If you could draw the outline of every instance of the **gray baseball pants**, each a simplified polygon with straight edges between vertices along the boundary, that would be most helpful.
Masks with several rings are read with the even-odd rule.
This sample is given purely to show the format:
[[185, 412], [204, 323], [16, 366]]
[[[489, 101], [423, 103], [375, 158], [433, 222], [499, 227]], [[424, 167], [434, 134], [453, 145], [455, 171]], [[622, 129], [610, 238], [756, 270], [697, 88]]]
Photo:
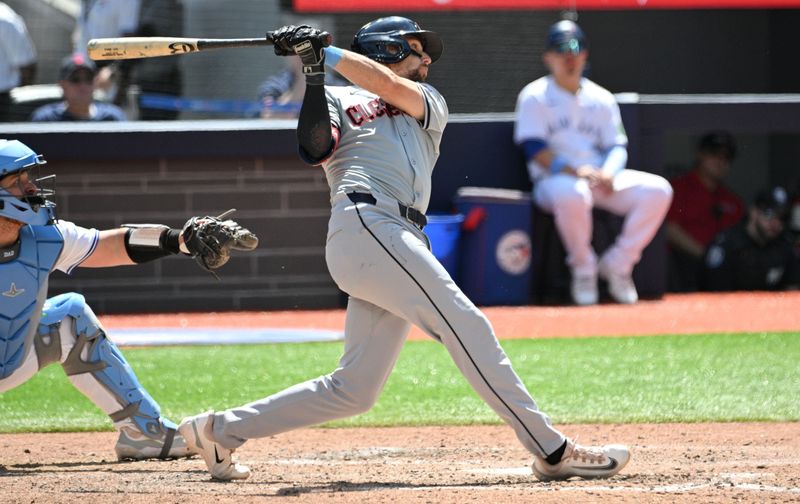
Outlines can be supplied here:
[[459, 369], [475, 390], [500, 417], [513, 428], [520, 441], [533, 454], [546, 457], [565, 442], [565, 436], [551, 426], [549, 418], [541, 412], [514, 370], [495, 336], [489, 321], [461, 291], [429, 250], [427, 237], [413, 224], [400, 216], [396, 201], [378, 196], [377, 205], [364, 203], [354, 204], [342, 193], [333, 198], [326, 249], [329, 271], [339, 287], [350, 295], [346, 316], [344, 353], [337, 368], [331, 373], [293, 386], [263, 399], [215, 414], [213, 436], [225, 448], [237, 448], [248, 439], [264, 437], [366, 412], [376, 402], [394, 366], [412, 324], [416, 325], [444, 345]]

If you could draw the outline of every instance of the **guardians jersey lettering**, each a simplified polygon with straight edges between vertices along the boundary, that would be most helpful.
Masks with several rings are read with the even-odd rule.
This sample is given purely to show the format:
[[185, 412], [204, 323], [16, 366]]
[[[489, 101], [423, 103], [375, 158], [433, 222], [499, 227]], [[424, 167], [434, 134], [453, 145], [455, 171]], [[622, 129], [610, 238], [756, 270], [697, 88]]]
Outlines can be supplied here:
[[387, 114], [391, 116], [401, 115], [402, 111], [380, 99], [374, 99], [365, 105], [363, 104], [356, 104], [346, 109], [346, 114], [353, 125], [360, 126], [366, 122], [370, 122], [377, 118]]
[[336, 144], [330, 156], [321, 162], [333, 197], [337, 194], [347, 192], [367, 192], [383, 195], [424, 213], [427, 209], [431, 192], [431, 177], [439, 152], [439, 147], [448, 116], [447, 104], [441, 94], [429, 84], [417, 83], [425, 103], [425, 115], [420, 121], [382, 100], [379, 96], [356, 86], [326, 87], [329, 114]]

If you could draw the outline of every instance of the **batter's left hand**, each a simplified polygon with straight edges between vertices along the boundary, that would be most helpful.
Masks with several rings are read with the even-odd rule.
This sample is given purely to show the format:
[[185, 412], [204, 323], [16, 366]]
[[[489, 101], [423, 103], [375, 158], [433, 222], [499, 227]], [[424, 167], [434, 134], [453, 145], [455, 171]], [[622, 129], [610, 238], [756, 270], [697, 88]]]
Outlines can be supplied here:
[[323, 62], [324, 58], [324, 53], [323, 48], [327, 45], [326, 41], [327, 33], [312, 27], [305, 25], [301, 25], [295, 29], [288, 39], [288, 43], [300, 57], [305, 65], [317, 65]]
[[302, 25], [295, 30], [288, 39], [288, 43], [300, 58], [303, 64], [303, 73], [306, 77], [307, 84], [320, 85], [324, 84], [324, 62], [325, 58], [324, 47], [328, 45], [330, 37], [327, 33], [309, 26]]

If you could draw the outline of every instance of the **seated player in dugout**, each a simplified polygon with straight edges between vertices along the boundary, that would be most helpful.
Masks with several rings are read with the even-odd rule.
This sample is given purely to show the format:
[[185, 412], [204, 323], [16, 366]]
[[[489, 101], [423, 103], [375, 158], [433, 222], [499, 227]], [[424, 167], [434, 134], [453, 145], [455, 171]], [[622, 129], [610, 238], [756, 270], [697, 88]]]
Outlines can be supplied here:
[[706, 132], [698, 141], [693, 165], [691, 170], [671, 180], [674, 191], [674, 197], [667, 216], [666, 233], [669, 250], [669, 264], [668, 287], [672, 292], [693, 292], [701, 289], [704, 259], [708, 246], [720, 232], [740, 222], [745, 214], [745, 205], [741, 198], [729, 189], [725, 183], [737, 154], [736, 141], [731, 133], [719, 130]]
[[45, 164], [43, 157], [18, 140], [0, 140], [0, 394], [26, 382], [45, 366], [56, 362], [61, 365], [72, 384], [110, 417], [119, 436], [114, 448], [118, 459], [177, 458], [193, 454], [172, 422], [161, 415], [160, 407], [140, 383], [118, 348], [106, 335], [106, 331], [81, 294], [67, 293], [47, 298], [49, 274], [56, 269], [68, 274], [76, 267], [98, 268], [137, 264], [176, 254], [192, 255], [204, 268], [212, 269], [221, 266], [229, 256], [226, 247], [249, 251], [257, 245], [257, 238], [234, 221], [216, 222], [229, 231], [234, 240], [211, 253], [200, 235], [216, 223], [213, 218], [191, 218], [181, 230], [153, 224], [131, 225], [103, 231], [88, 229], [55, 217], [54, 193], [41, 186], [41, 181], [52, 181], [55, 176], [36, 178], [40, 167]]
[[745, 220], [720, 232], [713, 240], [705, 253], [703, 265], [704, 269], [703, 279], [705, 288], [710, 291], [777, 290], [797, 289], [800, 285], [800, 255], [790, 236], [786, 231], [786, 226], [789, 215], [789, 199], [784, 187], [776, 186], [771, 189], [760, 192], [749, 209]]
[[[179, 429], [189, 444], [200, 452], [213, 478], [224, 480], [247, 479], [251, 471], [234, 458], [233, 451], [250, 439], [261, 438], [362, 413], [374, 406], [394, 366], [413, 323], [446, 347], [455, 364], [476, 392], [512, 429], [533, 458], [533, 472], [539, 480], [566, 479], [570, 477], [607, 478], [617, 474], [628, 462], [631, 452], [623, 445], [588, 447], [577, 444], [552, 426], [547, 415], [541, 412], [512, 367], [485, 315], [467, 298], [431, 252], [424, 230], [431, 189], [431, 175], [449, 114], [445, 98], [425, 80], [444, 50], [441, 38], [410, 19], [394, 16], [374, 20], [358, 30], [349, 50], [327, 45], [327, 34], [309, 26], [286, 26], [273, 33], [275, 53], [281, 56], [300, 55], [307, 84], [297, 130], [301, 158], [324, 169], [331, 192], [331, 210], [326, 247], [326, 259], [330, 273], [340, 289], [349, 295], [345, 328], [344, 352], [335, 371], [247, 404], [222, 411], [202, 413], [182, 420]], [[355, 85], [344, 87], [324, 87], [324, 74], [333, 68]]]
[[[672, 198], [672, 189], [665, 179], [657, 175], [627, 168], [627, 139], [618, 105], [612, 93], [582, 75], [588, 60], [588, 41], [583, 31], [574, 21], [564, 20], [551, 25], [546, 38], [543, 60], [550, 73], [530, 83], [520, 91], [517, 102], [514, 140], [523, 150], [533, 185], [533, 200], [540, 208], [553, 215], [556, 227], [567, 253], [566, 261], [571, 271], [571, 295], [576, 305], [592, 305], [598, 302], [598, 275], [607, 281], [609, 293], [618, 303], [631, 304], [638, 301], [638, 293], [632, 279], [633, 268], [640, 260], [642, 251], [650, 242], [662, 224]], [[614, 242], [599, 259], [592, 247], [592, 210], [594, 206], [624, 217], [622, 230]]]

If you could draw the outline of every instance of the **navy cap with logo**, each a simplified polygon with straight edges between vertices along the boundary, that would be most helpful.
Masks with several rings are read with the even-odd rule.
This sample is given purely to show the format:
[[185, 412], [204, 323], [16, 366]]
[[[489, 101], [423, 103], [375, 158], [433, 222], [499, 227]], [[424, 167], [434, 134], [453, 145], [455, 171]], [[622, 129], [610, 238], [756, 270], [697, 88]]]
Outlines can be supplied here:
[[79, 53], [75, 53], [67, 57], [62, 61], [62, 65], [60, 71], [60, 79], [65, 80], [67, 79], [79, 70], [84, 70], [88, 72], [93, 76], [97, 73], [97, 68], [93, 61]]
[[786, 218], [788, 214], [789, 204], [788, 194], [784, 188], [780, 186], [776, 186], [761, 192], [756, 197], [754, 203], [756, 207], [764, 213], [770, 216], [774, 216], [782, 220]]
[[574, 22], [570, 20], [562, 20], [552, 25], [548, 32], [545, 47], [545, 51], [552, 51], [560, 53], [571, 53], [576, 55], [588, 48], [587, 38], [581, 28]]

